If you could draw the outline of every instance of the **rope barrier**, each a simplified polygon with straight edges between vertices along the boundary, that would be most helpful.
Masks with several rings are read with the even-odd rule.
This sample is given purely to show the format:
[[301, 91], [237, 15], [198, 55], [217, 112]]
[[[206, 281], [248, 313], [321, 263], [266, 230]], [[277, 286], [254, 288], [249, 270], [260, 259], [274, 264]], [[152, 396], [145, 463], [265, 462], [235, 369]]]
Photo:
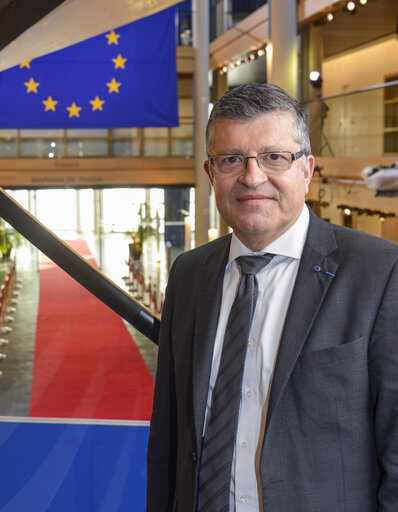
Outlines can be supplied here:
[[151, 283], [151, 277], [146, 281], [144, 274], [140, 266], [134, 259], [130, 258], [127, 262], [129, 270], [129, 274], [127, 278], [127, 285], [131, 294], [138, 300], [143, 302], [146, 307], [156, 315], [160, 316], [162, 312], [164, 299], [163, 294], [158, 292], [157, 287]]

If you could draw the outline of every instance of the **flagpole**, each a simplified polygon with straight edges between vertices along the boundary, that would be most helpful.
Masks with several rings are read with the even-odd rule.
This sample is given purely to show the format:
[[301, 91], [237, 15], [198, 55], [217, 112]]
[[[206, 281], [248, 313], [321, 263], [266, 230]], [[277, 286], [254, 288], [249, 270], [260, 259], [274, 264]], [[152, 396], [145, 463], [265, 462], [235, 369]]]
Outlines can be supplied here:
[[160, 326], [160, 319], [144, 306], [119, 287], [106, 276], [82, 257], [42, 224], [2, 189], [0, 187], [0, 216], [29, 241], [84, 287], [144, 335], [157, 344]]

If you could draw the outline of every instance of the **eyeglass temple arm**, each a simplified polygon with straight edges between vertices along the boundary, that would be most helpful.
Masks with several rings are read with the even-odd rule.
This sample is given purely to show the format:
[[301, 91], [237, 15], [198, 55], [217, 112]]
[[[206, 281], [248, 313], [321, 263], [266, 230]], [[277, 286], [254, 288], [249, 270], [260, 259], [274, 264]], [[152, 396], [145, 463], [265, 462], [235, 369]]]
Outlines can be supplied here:
[[84, 287], [144, 335], [156, 344], [158, 343], [160, 324], [160, 319], [143, 305], [134, 299], [101, 272], [89, 263], [70, 247], [42, 224], [2, 189], [0, 187], [0, 216], [29, 241]]

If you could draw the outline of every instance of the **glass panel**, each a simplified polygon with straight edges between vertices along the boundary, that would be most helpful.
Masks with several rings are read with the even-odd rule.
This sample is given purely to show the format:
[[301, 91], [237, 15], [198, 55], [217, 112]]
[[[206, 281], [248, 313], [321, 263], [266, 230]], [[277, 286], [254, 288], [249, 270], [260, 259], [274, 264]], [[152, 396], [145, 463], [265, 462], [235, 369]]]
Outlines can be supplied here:
[[16, 138], [18, 135], [18, 130], [14, 129], [0, 129], [0, 138], [5, 138], [9, 139], [12, 138]]
[[37, 140], [27, 140], [21, 139], [21, 156], [26, 157], [46, 157], [51, 158], [58, 157], [62, 157], [64, 153], [64, 141], [44, 140], [39, 139]]
[[17, 153], [18, 149], [16, 141], [5, 141], [0, 139], [0, 157], [4, 158], [13, 157], [18, 157]]
[[168, 135], [169, 131], [168, 128], [147, 128], [143, 130], [144, 134], [144, 156], [168, 156]]
[[138, 128], [122, 128], [118, 129], [113, 129], [112, 132], [113, 138], [133, 138], [133, 139], [138, 137]]
[[21, 138], [27, 137], [25, 138], [44, 138], [51, 137], [58, 138], [63, 137], [64, 133], [64, 130], [60, 129], [22, 129], [20, 130]]
[[187, 117], [192, 118], [193, 116], [193, 103], [191, 98], [179, 98], [178, 102], [179, 116], [182, 117]]
[[385, 134], [384, 141], [384, 152], [387, 153], [393, 153], [397, 154], [398, 152], [398, 131], [391, 131], [393, 132], [388, 132]]
[[144, 144], [144, 156], [153, 156], [151, 157], [168, 156], [168, 141], [161, 139], [145, 139]]
[[173, 138], [180, 138], [178, 137], [184, 138], [189, 137], [193, 138], [193, 124], [191, 123], [181, 123], [180, 126], [171, 128], [171, 134]]
[[310, 104], [308, 110], [311, 129], [313, 150], [316, 155], [343, 157], [358, 157], [379, 156], [383, 154], [384, 144], [384, 91], [380, 89], [335, 98]]
[[113, 156], [139, 156], [139, 146], [138, 141], [122, 140], [114, 140], [112, 146], [112, 152]]
[[77, 191], [79, 195], [80, 232], [86, 233], [94, 231], [94, 191], [91, 189], [82, 189]]
[[178, 96], [181, 97], [192, 97], [193, 93], [192, 88], [192, 80], [191, 78], [180, 77], [178, 80], [177, 84], [178, 90]]
[[386, 103], [385, 106], [385, 121], [384, 125], [386, 128], [391, 127], [398, 127], [398, 100], [395, 101], [390, 103]]
[[172, 140], [172, 155], [175, 156], [192, 156], [193, 154], [193, 143], [192, 139], [181, 139], [175, 140], [176, 139]]
[[98, 138], [107, 137], [108, 135], [108, 130], [106, 129], [69, 129], [66, 131], [68, 139], [69, 138], [74, 138], [79, 137], [83, 138], [88, 137], [100, 137]]
[[108, 156], [109, 152], [108, 141], [106, 140], [89, 140], [69, 140], [67, 144], [67, 156], [72, 157], [85, 157], [96, 156], [100, 157]]
[[125, 232], [130, 233], [138, 230], [141, 219], [139, 212], [142, 204], [145, 204], [145, 189], [105, 189], [103, 192], [103, 208], [104, 222], [103, 224], [105, 233], [120, 232]]
[[62, 189], [53, 189], [49, 190], [37, 190], [37, 218], [48, 228], [52, 230], [63, 231], [76, 230], [77, 225], [76, 208], [76, 191], [72, 189], [68, 190]]
[[[398, 97], [398, 85], [396, 85], [389, 87], [385, 88], [385, 98], [386, 100], [390, 100], [397, 99]], [[394, 77], [389, 78], [386, 82], [398, 80], [398, 76], [394, 76]]]
[[168, 128], [145, 128], [144, 131], [144, 137], [147, 138], [155, 137], [158, 138], [167, 138], [168, 136]]

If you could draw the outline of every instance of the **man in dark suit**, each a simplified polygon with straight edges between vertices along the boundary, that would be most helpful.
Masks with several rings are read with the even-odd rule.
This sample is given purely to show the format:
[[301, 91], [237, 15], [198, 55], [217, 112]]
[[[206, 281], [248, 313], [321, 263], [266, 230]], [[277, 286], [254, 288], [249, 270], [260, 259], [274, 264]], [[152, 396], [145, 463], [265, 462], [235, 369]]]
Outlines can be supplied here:
[[[231, 90], [214, 105], [207, 128], [208, 161], [204, 162], [221, 216], [234, 232], [179, 256], [171, 269], [162, 319], [156, 385], [148, 451], [148, 512], [251, 512], [398, 512], [398, 245], [381, 239], [322, 221], [304, 205], [315, 162], [311, 154], [306, 116], [296, 102], [277, 86], [250, 84]], [[219, 388], [230, 364], [223, 366], [224, 350], [239, 336], [237, 327], [231, 336], [229, 313], [242, 282], [247, 279], [241, 258], [261, 258], [264, 252], [269, 256], [262, 269], [256, 268], [254, 313], [241, 328], [246, 336], [239, 387], [239, 410], [231, 413], [236, 418], [232, 449], [226, 455], [228, 425], [217, 426], [222, 395], [239, 378], [232, 376], [220, 395]], [[209, 443], [217, 443], [213, 454], [208, 455]], [[209, 440], [208, 433], [213, 428], [219, 432]], [[221, 453], [221, 468], [216, 467]], [[224, 411], [232, 405], [221, 404]]]

